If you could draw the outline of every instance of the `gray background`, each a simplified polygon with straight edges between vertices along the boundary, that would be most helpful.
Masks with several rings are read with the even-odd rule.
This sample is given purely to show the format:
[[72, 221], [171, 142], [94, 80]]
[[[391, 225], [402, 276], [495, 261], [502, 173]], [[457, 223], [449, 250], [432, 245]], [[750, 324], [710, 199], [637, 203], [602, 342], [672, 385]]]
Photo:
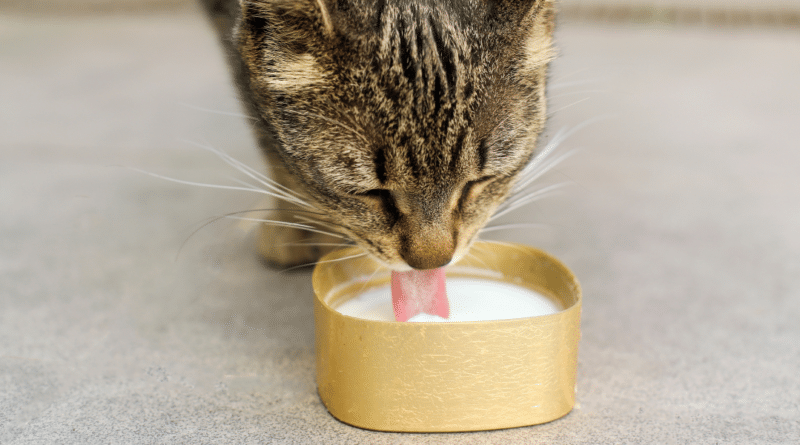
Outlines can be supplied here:
[[279, 273], [262, 267], [254, 250], [251, 224], [229, 221], [214, 222], [190, 236], [209, 217], [262, 205], [258, 196], [171, 183], [134, 171], [130, 167], [192, 181], [228, 183], [237, 173], [192, 143], [211, 144], [256, 167], [263, 166], [236, 101], [220, 51], [208, 25], [193, 5], [101, 1], [103, 9], [41, 0], [33, 11], [12, 1], [0, 13], [0, 443], [378, 443], [797, 443], [800, 438], [800, 192], [797, 182], [800, 159], [800, 30], [789, 25], [693, 26], [664, 23], [595, 22], [566, 9], [556, 36], [561, 55], [554, 64], [550, 90], [552, 116], [545, 139], [564, 128], [577, 130], [558, 150], [575, 154], [534, 187], [566, 182], [564, 191], [508, 216], [504, 222], [541, 222], [545, 229], [491, 232], [495, 238], [539, 246], [564, 260], [582, 281], [585, 298], [579, 361], [577, 407], [565, 418], [540, 426], [490, 432], [431, 435], [370, 432], [341, 424], [328, 414], [315, 393], [310, 272]]

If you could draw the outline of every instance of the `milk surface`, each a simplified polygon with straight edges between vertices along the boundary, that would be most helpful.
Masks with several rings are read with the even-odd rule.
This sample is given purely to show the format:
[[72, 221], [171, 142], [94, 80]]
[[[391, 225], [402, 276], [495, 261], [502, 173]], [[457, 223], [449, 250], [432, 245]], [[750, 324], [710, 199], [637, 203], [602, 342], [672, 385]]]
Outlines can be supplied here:
[[[552, 314], [563, 310], [560, 303], [529, 289], [509, 283], [481, 279], [463, 278], [447, 279], [447, 294], [450, 306], [450, 317], [446, 319], [436, 316], [423, 313], [411, 318], [408, 322], [445, 322], [498, 320], [531, 317]], [[364, 319], [380, 321], [395, 321], [391, 298], [391, 290], [389, 285], [370, 289], [336, 307], [337, 311], [343, 314]]]

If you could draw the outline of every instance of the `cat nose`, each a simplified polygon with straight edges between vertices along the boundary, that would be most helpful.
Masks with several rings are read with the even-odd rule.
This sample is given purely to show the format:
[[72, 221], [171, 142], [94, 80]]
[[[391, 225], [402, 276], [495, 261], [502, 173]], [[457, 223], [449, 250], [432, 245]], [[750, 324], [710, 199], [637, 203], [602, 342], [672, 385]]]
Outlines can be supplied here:
[[408, 255], [404, 256], [404, 259], [409, 266], [415, 269], [420, 270], [435, 269], [447, 265], [452, 259], [453, 254], [450, 252], [441, 251], [433, 255]]
[[427, 230], [412, 231], [406, 240], [400, 253], [402, 257], [410, 267], [420, 270], [439, 268], [446, 265], [452, 260], [455, 248], [453, 237], [449, 230], [437, 230], [434, 228], [427, 228]]

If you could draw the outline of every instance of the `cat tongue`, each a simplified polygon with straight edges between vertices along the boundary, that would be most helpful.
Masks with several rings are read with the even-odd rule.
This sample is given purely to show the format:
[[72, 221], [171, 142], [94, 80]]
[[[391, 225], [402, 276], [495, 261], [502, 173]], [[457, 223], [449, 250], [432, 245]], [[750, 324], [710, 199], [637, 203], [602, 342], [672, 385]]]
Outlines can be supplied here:
[[449, 318], [449, 304], [446, 293], [445, 284], [445, 274], [444, 267], [430, 270], [413, 270], [406, 272], [392, 272], [391, 279], [392, 302], [396, 321], [403, 322], [421, 313], [435, 315], [445, 318]]

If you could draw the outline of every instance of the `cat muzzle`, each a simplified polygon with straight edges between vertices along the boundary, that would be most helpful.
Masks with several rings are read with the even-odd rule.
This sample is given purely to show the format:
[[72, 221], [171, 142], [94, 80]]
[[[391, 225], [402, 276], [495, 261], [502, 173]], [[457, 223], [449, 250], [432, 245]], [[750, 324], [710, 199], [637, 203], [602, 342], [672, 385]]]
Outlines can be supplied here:
[[447, 265], [452, 259], [455, 252], [455, 243], [453, 235], [450, 230], [444, 230], [440, 228], [432, 227], [416, 227], [406, 232], [405, 241], [400, 252], [402, 257], [410, 267], [419, 270], [435, 269]]

